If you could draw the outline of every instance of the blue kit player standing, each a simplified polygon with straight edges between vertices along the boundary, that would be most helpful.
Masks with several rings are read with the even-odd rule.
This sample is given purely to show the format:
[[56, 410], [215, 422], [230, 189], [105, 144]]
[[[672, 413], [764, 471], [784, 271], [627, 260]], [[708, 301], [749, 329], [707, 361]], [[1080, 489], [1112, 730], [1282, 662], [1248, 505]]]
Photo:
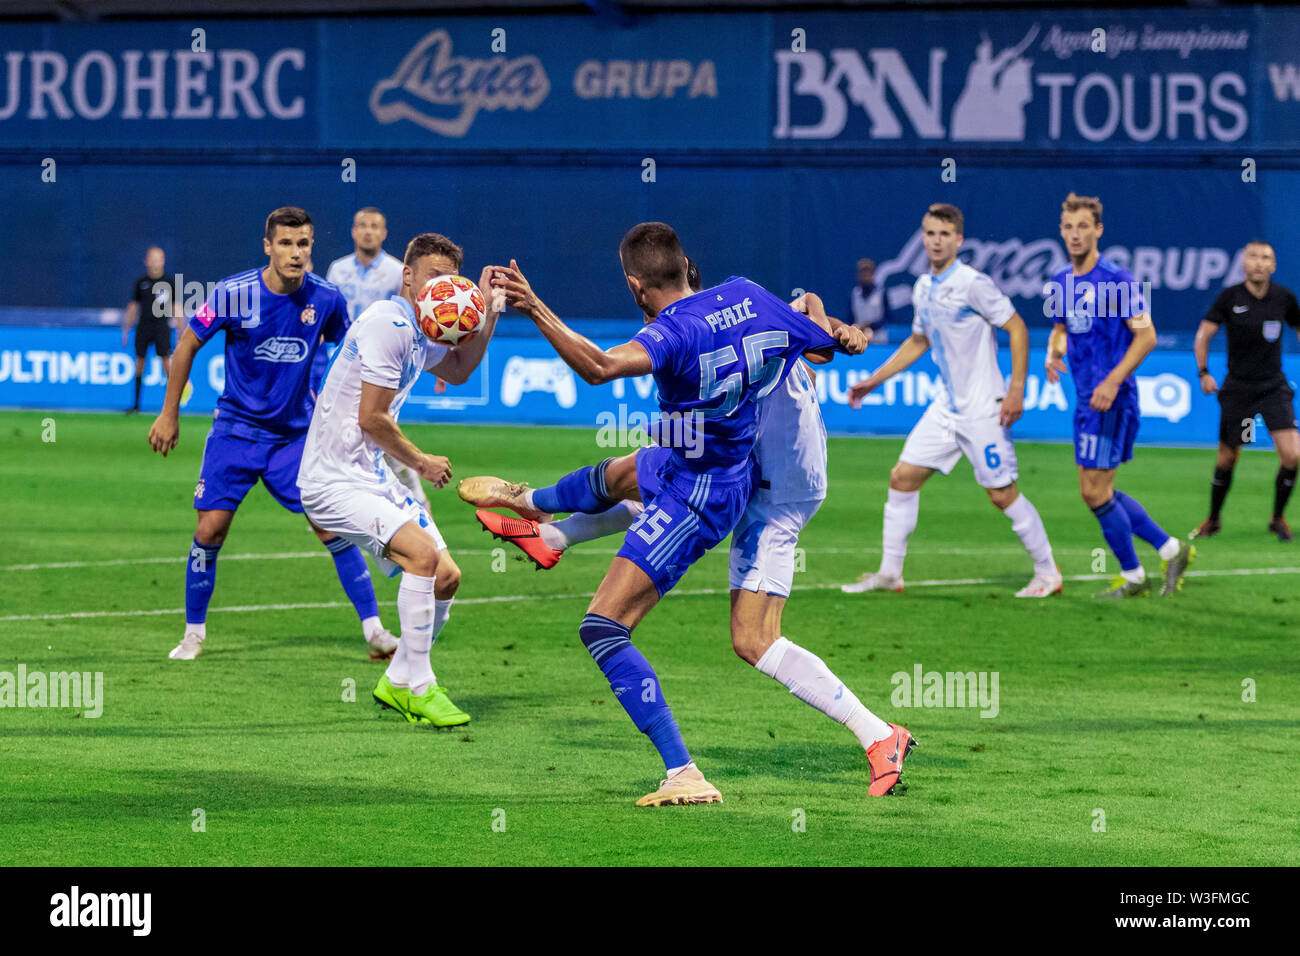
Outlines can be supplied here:
[[[580, 637], [636, 727], [651, 739], [668, 772], [659, 789], [637, 800], [639, 806], [720, 802], [721, 796], [692, 762], [653, 668], [630, 641], [631, 631], [704, 553], [728, 536], [751, 499], [751, 452], [755, 443], [758, 401], [783, 384], [801, 355], [820, 365], [836, 344], [827, 331], [748, 279], [734, 277], [718, 286], [693, 294], [687, 279], [688, 263], [673, 229], [661, 222], [635, 226], [624, 237], [618, 250], [628, 288], [641, 311], [652, 320], [632, 340], [607, 351], [569, 329], [535, 294], [513, 261], [509, 269], [498, 267], [492, 282], [516, 309], [532, 320], [566, 363], [589, 385], [653, 373], [662, 415], [656, 437], [661, 444], [640, 449], [632, 462], [644, 512], [633, 524], [579, 627]], [[611, 460], [577, 470], [547, 489], [482, 489], [463, 498], [509, 505], [528, 517], [557, 511], [596, 513], [619, 505], [626, 478], [610, 474]]]
[[1100, 200], [1070, 193], [1062, 205], [1060, 231], [1072, 264], [1053, 276], [1046, 290], [1048, 314], [1055, 317], [1046, 359], [1046, 377], [1054, 383], [1067, 370], [1063, 360], [1068, 351], [1078, 394], [1074, 419], [1075, 454], [1081, 496], [1099, 521], [1106, 542], [1119, 561], [1121, 573], [1100, 597], [1123, 598], [1149, 595], [1150, 585], [1133, 545], [1134, 534], [1156, 549], [1165, 567], [1161, 595], [1177, 592], [1196, 549], [1162, 530], [1137, 500], [1114, 487], [1116, 467], [1132, 459], [1140, 418], [1139, 400], [1134, 371], [1155, 345], [1156, 334], [1140, 289], [1129, 272], [1099, 253], [1098, 242], [1103, 231]]
[[[309, 382], [314, 355], [322, 340], [340, 342], [347, 327], [346, 305], [336, 288], [305, 268], [313, 241], [313, 225], [305, 210], [281, 206], [266, 220], [264, 246], [270, 264], [223, 279], [188, 325], [176, 349], [163, 408], [148, 433], [151, 447], [165, 456], [179, 441], [179, 402], [196, 354], [218, 331], [225, 330], [225, 386], [214, 415], [194, 496], [197, 524], [186, 572], [186, 623], [182, 641], [168, 654], [172, 659], [191, 660], [202, 651], [206, 635], [206, 614], [214, 589], [217, 557], [239, 504], [259, 478], [283, 508], [303, 514], [296, 478], [313, 409]], [[369, 571], [361, 551], [343, 537], [313, 529], [333, 557], [339, 579], [362, 620], [364, 636], [373, 658], [389, 658], [398, 640], [382, 627]]]

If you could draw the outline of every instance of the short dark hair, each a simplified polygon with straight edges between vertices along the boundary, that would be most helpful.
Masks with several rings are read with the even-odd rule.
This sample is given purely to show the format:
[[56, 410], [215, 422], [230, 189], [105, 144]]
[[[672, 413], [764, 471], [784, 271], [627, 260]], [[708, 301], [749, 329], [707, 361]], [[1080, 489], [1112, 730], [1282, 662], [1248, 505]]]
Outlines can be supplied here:
[[1062, 204], [1062, 212], [1076, 212], [1080, 210], [1087, 210], [1092, 212], [1095, 224], [1101, 224], [1103, 207], [1099, 198], [1079, 195], [1070, 192]]
[[265, 236], [268, 240], [273, 238], [275, 229], [278, 225], [293, 228], [304, 226], [312, 226], [312, 220], [306, 211], [299, 207], [285, 206], [273, 210], [267, 218], [265, 228]]
[[382, 212], [376, 207], [372, 206], [368, 206], [360, 209], [354, 214], [354, 221], [358, 217], [364, 214], [371, 214], [380, 216], [382, 218], [386, 218]]
[[453, 263], [455, 271], [459, 274], [463, 263], [463, 250], [446, 236], [436, 233], [424, 233], [416, 236], [408, 244], [403, 259], [404, 265], [411, 266], [420, 258], [430, 255], [441, 255], [450, 259]]
[[956, 233], [964, 235], [964, 217], [959, 208], [949, 203], [934, 203], [929, 206], [925, 215], [933, 217], [953, 225]]
[[626, 233], [619, 246], [619, 254], [626, 274], [635, 277], [645, 286], [652, 288], [664, 288], [685, 284], [687, 275], [687, 262], [676, 233], [669, 225], [661, 222], [644, 222], [635, 226]]
[[1266, 246], [1272, 249], [1274, 249], [1270, 241], [1260, 238], [1254, 238], [1245, 243], [1242, 250], [1252, 245], [1259, 245]]

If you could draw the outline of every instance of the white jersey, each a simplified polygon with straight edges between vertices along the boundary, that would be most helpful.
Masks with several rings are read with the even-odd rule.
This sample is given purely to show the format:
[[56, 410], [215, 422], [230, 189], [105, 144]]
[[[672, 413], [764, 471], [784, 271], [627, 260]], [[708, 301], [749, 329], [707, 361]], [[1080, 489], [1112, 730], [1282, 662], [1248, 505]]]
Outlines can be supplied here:
[[758, 403], [756, 442], [754, 452], [759, 468], [758, 483], [753, 493], [759, 500], [776, 504], [825, 499], [827, 492], [827, 447], [826, 432], [811, 374], [803, 361], [797, 361], [783, 385]]
[[957, 260], [937, 276], [927, 272], [918, 278], [913, 289], [914, 318], [912, 332], [929, 338], [933, 358], [940, 371], [942, 386], [934, 401], [951, 414], [966, 417], [981, 417], [996, 414], [998, 401], [1005, 396], [1005, 383], [997, 361], [996, 329], [1004, 326], [1014, 313], [1014, 307], [988, 276]]
[[362, 382], [397, 390], [389, 410], [395, 420], [420, 373], [436, 366], [447, 353], [447, 348], [431, 343], [419, 329], [411, 306], [406, 300], [398, 296], [373, 304], [353, 323], [335, 354], [319, 393], [305, 444], [298, 482], [302, 490], [343, 483], [376, 490], [391, 481], [382, 451], [359, 426], [358, 417]]
[[368, 265], [361, 265], [354, 254], [337, 259], [330, 263], [326, 275], [326, 280], [338, 287], [348, 306], [349, 320], [353, 322], [375, 302], [384, 300], [401, 292], [403, 264], [400, 260], [381, 250], [378, 256]]

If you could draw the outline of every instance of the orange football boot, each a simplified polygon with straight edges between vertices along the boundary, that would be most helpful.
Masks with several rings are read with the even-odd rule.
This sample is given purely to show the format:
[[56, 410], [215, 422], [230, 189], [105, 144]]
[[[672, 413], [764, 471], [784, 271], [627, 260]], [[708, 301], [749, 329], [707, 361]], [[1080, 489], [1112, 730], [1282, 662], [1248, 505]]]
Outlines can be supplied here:
[[541, 538], [538, 521], [505, 516], [492, 511], [477, 508], [475, 515], [480, 524], [496, 538], [516, 545], [534, 562], [538, 569], [551, 569], [561, 560], [563, 552], [549, 547]]
[[907, 730], [898, 725], [892, 723], [888, 725], [894, 731], [890, 736], [873, 744], [866, 752], [870, 773], [869, 796], [881, 796], [890, 794], [901, 780], [903, 762], [916, 743]]

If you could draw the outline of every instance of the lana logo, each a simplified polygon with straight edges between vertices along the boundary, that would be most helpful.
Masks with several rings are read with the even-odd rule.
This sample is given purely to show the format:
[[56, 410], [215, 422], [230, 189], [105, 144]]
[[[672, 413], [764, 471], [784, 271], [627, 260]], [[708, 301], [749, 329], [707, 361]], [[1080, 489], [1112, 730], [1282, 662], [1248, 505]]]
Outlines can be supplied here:
[[482, 59], [452, 56], [452, 40], [446, 30], [438, 29], [429, 33], [412, 48], [391, 76], [381, 81], [373, 88], [369, 103], [371, 112], [380, 123], [387, 124], [406, 119], [442, 136], [465, 137], [479, 110], [516, 109], [534, 110], [549, 94], [549, 80], [538, 57], [530, 55], [511, 59], [503, 55]]
[[303, 361], [307, 356], [309, 349], [308, 343], [301, 338], [289, 337], [272, 337], [258, 344], [254, 350], [254, 357], [260, 360], [279, 363], [295, 363]]

